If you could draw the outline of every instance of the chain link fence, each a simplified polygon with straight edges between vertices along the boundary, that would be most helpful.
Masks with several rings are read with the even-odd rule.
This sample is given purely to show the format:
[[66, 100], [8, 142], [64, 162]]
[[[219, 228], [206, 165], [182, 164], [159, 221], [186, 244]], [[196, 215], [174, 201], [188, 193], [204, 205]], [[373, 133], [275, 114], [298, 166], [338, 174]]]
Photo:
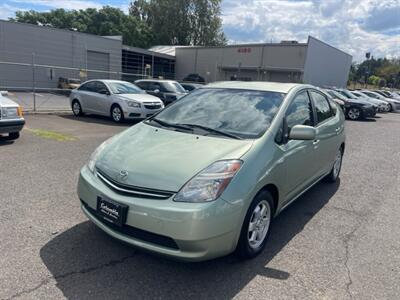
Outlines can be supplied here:
[[[105, 60], [100, 57], [93, 57], [89, 63], [86, 61], [82, 62], [82, 68], [70, 67], [56, 65], [40, 64], [35, 62], [36, 58], [34, 53], [31, 56], [31, 61], [27, 62], [27, 56], [17, 62], [4, 60], [5, 55], [0, 52], [0, 90], [8, 91], [8, 97], [22, 106], [24, 111], [70, 111], [69, 95], [72, 89], [77, 87], [82, 83], [90, 79], [114, 79], [132, 82], [139, 79], [156, 77], [159, 78], [174, 78], [174, 73], [151, 74], [153, 70], [147, 64], [143, 64], [143, 68], [130, 69], [131, 72], [108, 71], [104, 69], [121, 69], [121, 66], [112, 66]], [[41, 57], [41, 61], [46, 60]]]

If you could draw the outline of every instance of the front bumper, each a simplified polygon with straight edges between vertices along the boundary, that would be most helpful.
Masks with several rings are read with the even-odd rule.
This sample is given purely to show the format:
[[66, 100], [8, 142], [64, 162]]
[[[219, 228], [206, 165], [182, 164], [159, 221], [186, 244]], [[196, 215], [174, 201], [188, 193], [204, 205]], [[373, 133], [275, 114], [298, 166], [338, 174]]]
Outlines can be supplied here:
[[125, 109], [124, 110], [124, 115], [125, 119], [145, 119], [157, 113], [163, 109], [164, 107], [156, 109], [148, 109], [144, 107], [139, 108], [135, 108], [129, 107]]
[[361, 108], [362, 110], [362, 114], [364, 118], [369, 117], [374, 117], [376, 114], [376, 110], [372, 107], [363, 107]]
[[[137, 247], [181, 260], [190, 261], [202, 261], [229, 254], [235, 249], [241, 226], [242, 206], [237, 204], [232, 204], [222, 199], [207, 203], [184, 203], [174, 202], [171, 198], [163, 200], [148, 199], [122, 195], [109, 188], [95, 175], [90, 172], [86, 166], [81, 171], [78, 186], [78, 195], [82, 202], [82, 210], [91, 221], [105, 232], [115, 238]], [[118, 227], [109, 224], [97, 216], [96, 209], [98, 196], [106, 197], [129, 207], [125, 225]]]
[[22, 118], [20, 119], [0, 119], [0, 134], [3, 134], [15, 132], [20, 132], [25, 124], [25, 120]]

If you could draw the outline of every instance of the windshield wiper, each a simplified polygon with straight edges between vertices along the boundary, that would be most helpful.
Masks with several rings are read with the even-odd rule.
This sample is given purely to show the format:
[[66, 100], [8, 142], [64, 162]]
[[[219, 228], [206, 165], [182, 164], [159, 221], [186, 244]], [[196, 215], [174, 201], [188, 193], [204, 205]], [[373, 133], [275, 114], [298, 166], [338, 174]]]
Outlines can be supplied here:
[[220, 135], [228, 137], [235, 139], [239, 139], [241, 140], [242, 138], [236, 135], [222, 131], [208, 127], [200, 125], [194, 124], [188, 124], [184, 123], [186, 124], [177, 124], [175, 125], [190, 127], [199, 128], [204, 130], [210, 132]]
[[157, 123], [165, 127], [177, 128], [178, 129], [189, 131], [193, 131], [193, 129], [187, 126], [185, 126], [182, 124], [174, 124], [163, 121], [159, 119], [153, 118], [150, 119], [146, 121], [148, 122], [152, 121]]

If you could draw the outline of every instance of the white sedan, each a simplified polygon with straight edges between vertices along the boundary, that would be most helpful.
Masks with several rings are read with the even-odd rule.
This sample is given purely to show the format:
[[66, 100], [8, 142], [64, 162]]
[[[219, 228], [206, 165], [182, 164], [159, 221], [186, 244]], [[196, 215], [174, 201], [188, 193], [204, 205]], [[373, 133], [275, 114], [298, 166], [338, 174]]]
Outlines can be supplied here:
[[16, 103], [7, 97], [8, 93], [4, 91], [0, 91], [0, 136], [7, 133], [7, 140], [14, 140], [20, 137], [20, 131], [21, 131], [25, 123], [22, 112], [22, 108]]
[[114, 80], [91, 80], [85, 82], [78, 88], [71, 91], [70, 100], [73, 114], [79, 116], [88, 113], [100, 115], [109, 116], [117, 123], [124, 121], [126, 119], [146, 119], [164, 108], [163, 102], [158, 98], [147, 93], [135, 85], [129, 82]]
[[368, 90], [362, 90], [358, 92], [360, 92], [365, 95], [376, 99], [385, 101], [389, 103], [390, 105], [390, 111], [395, 112], [400, 112], [400, 100], [395, 99], [383, 96], [378, 93]]

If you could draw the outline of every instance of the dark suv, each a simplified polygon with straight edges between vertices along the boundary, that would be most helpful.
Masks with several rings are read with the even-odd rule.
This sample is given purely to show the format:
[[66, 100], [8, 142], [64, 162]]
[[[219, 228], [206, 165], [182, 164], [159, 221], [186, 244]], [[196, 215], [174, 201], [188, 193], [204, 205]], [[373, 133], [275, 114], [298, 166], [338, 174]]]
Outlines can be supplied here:
[[180, 98], [187, 94], [187, 92], [177, 81], [171, 80], [146, 79], [138, 80], [134, 83], [149, 94], [153, 95], [159, 98], [163, 101], [165, 105], [167, 105]]

